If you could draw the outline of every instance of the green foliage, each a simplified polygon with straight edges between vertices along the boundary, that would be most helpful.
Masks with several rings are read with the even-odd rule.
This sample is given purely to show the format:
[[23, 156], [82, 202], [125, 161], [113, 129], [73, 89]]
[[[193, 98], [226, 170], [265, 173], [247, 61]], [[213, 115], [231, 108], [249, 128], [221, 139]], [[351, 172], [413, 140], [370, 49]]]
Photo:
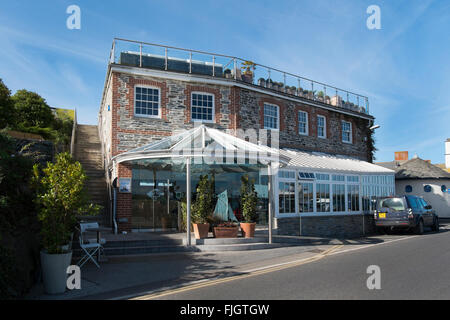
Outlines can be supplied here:
[[256, 218], [256, 214], [257, 200], [258, 200], [254, 185], [254, 181], [250, 181], [248, 174], [241, 176], [241, 209], [244, 221], [248, 223], [255, 222]]
[[15, 296], [13, 288], [14, 286], [14, 280], [17, 275], [17, 267], [11, 250], [5, 248], [0, 245], [0, 300], [11, 299]]
[[241, 70], [243, 70], [245, 72], [250, 72], [255, 70], [256, 68], [256, 64], [254, 62], [250, 61], [244, 61], [241, 66]]
[[0, 78], [0, 129], [6, 128], [28, 133], [40, 134], [44, 139], [53, 141], [55, 144], [66, 146], [70, 144], [74, 114], [74, 110], [56, 109], [55, 115], [44, 99], [39, 94], [25, 90], [19, 90], [11, 97], [9, 90]]
[[33, 184], [37, 192], [36, 203], [38, 206], [38, 217], [42, 224], [41, 234], [43, 239], [43, 245], [49, 254], [62, 253], [61, 246], [65, 245], [69, 242], [70, 236], [74, 230], [77, 215], [96, 215], [101, 207], [87, 203], [87, 195], [84, 187], [84, 183], [87, 177], [84, 172], [80, 163], [73, 160], [69, 153], [61, 153], [56, 156], [56, 163], [47, 163], [47, 167], [42, 170], [43, 172], [42, 177], [37, 164], [33, 168]]
[[214, 198], [213, 191], [214, 185], [213, 181], [208, 179], [208, 175], [203, 175], [205, 176], [201, 176], [196, 191], [197, 193], [195, 201], [192, 205], [192, 223], [206, 223], [213, 210], [213, 202]]
[[46, 102], [41, 96], [36, 93], [32, 92], [23, 89], [18, 91], [11, 97], [14, 103], [15, 115], [15, 121], [17, 125], [21, 125], [25, 127], [31, 127], [35, 126], [40, 127], [49, 127], [53, 124], [54, 118], [53, 114], [50, 108]]
[[3, 82], [1, 78], [0, 80], [0, 129], [4, 128], [11, 125], [12, 123], [12, 113], [13, 103], [10, 95], [11, 93], [7, 87]]
[[324, 97], [324, 92], [323, 91], [319, 91], [317, 94], [318, 97]]
[[28, 187], [32, 171], [32, 161], [16, 152], [14, 140], [5, 134], [0, 133], [0, 224], [0, 230], [5, 229], [10, 230], [20, 224], [25, 224], [29, 218], [33, 215], [35, 208], [33, 202], [34, 194], [30, 188]]
[[374, 155], [377, 150], [377, 149], [375, 146], [375, 141], [374, 134], [373, 130], [368, 129], [367, 132], [367, 145], [368, 151], [367, 149], [368, 155], [368, 162], [373, 163], [373, 159], [374, 161], [376, 159]]

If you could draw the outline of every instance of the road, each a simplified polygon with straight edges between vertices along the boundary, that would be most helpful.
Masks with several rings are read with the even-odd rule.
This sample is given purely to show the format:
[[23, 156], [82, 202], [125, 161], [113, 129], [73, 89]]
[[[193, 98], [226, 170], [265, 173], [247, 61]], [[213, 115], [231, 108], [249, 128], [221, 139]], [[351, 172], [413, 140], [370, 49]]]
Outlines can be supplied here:
[[[349, 249], [349, 246], [336, 246], [312, 259], [299, 262], [293, 265], [279, 266], [268, 270], [252, 272], [236, 277], [207, 282], [143, 296], [137, 299], [183, 299], [202, 300], [217, 299], [221, 300], [262, 299], [284, 300], [295, 299], [450, 299], [450, 229], [441, 229], [440, 233], [427, 233], [421, 236], [410, 235], [406, 234], [391, 242], [361, 246]], [[381, 289], [368, 290], [366, 282], [369, 276], [366, 269], [372, 265], [379, 266], [381, 273]]]

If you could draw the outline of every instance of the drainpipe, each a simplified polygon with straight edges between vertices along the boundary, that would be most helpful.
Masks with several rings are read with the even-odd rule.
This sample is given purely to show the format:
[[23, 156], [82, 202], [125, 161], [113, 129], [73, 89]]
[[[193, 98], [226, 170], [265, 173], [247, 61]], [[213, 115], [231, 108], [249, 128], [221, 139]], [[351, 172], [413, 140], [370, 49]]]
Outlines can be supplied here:
[[117, 234], [118, 232], [118, 228], [116, 218], [117, 199], [117, 185], [116, 187], [117, 182], [117, 178], [115, 178], [112, 186], [113, 188], [113, 218], [114, 234]]
[[268, 243], [272, 245], [272, 227], [273, 211], [272, 213], [273, 207], [273, 202], [272, 204], [273, 196], [273, 192], [272, 187], [273, 189], [272, 170], [271, 163], [269, 163], [268, 168], [268, 226], [269, 236]]
[[191, 160], [188, 156], [186, 159], [186, 207], [187, 205], [186, 212], [186, 229], [187, 243], [186, 241], [187, 246], [191, 246], [191, 234], [190, 230], [191, 218], [191, 175], [190, 168]]

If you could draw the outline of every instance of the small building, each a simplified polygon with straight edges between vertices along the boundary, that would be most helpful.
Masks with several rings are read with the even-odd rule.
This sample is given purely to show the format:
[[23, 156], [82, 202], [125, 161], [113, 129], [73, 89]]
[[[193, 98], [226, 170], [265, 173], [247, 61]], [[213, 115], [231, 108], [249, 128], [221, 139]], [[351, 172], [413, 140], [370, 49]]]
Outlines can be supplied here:
[[395, 186], [397, 195], [406, 195], [411, 194], [421, 196], [431, 205], [440, 218], [450, 218], [450, 173], [436, 165], [431, 164], [430, 161], [421, 159], [416, 155], [412, 159], [408, 160], [408, 153], [406, 153], [406, 157], [395, 157], [401, 159], [390, 162], [376, 163], [390, 169], [395, 170]]
[[394, 171], [372, 164], [372, 131], [374, 118], [369, 112], [368, 97], [232, 56], [120, 39], [114, 39], [99, 114], [98, 125], [104, 166], [110, 187], [115, 182], [117, 193], [110, 191], [110, 220], [121, 231], [150, 231], [179, 230], [182, 203], [195, 194], [195, 186], [201, 174], [214, 176], [214, 194], [226, 191], [232, 210], [240, 220], [239, 195], [240, 177], [246, 173], [254, 180], [260, 201], [258, 224], [265, 225], [272, 223], [274, 233], [326, 236], [358, 236], [371, 229], [370, 199], [375, 196], [394, 195]]

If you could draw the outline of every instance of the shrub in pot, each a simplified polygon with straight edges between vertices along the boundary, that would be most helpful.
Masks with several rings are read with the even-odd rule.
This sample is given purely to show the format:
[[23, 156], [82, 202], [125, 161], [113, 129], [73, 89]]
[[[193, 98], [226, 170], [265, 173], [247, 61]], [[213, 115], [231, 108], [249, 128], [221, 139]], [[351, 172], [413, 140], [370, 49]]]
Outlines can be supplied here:
[[228, 78], [232, 78], [232, 74], [230, 69], [226, 68], [228, 69], [225, 69], [224, 74], [225, 78], [230, 79]]
[[237, 237], [239, 229], [239, 227], [236, 223], [230, 222], [222, 222], [213, 228], [213, 233], [215, 238], [233, 238]]
[[196, 239], [207, 238], [209, 230], [210, 225], [208, 222], [208, 218], [211, 214], [213, 210], [213, 182], [208, 179], [208, 175], [203, 175], [205, 176], [200, 176], [200, 178], [196, 191], [197, 192], [196, 199], [192, 206], [191, 215], [195, 237]]
[[264, 87], [266, 87], [266, 80], [263, 78], [259, 78], [258, 81], [258, 85]]
[[241, 69], [243, 72], [243, 79], [244, 81], [249, 83], [253, 83], [254, 73], [255, 68], [256, 70], [256, 65], [254, 62], [250, 61], [244, 61], [242, 64]]
[[84, 184], [86, 177], [80, 163], [73, 160], [68, 152], [57, 154], [55, 163], [48, 162], [41, 174], [38, 164], [33, 167], [33, 185], [36, 190], [36, 203], [38, 210], [38, 218], [41, 222], [42, 226], [41, 232], [43, 248], [40, 253], [42, 272], [45, 290], [49, 294], [63, 293], [66, 289], [67, 269], [71, 262], [72, 254], [70, 243], [77, 221], [77, 215], [97, 214], [100, 208], [99, 206], [88, 204]]
[[257, 194], [255, 190], [254, 182], [249, 180], [248, 174], [241, 177], [241, 191], [240, 189], [241, 210], [244, 220], [240, 225], [242, 232], [243, 236], [247, 238], [254, 237], [256, 222], [255, 223], [257, 216], [256, 212], [257, 204]]

